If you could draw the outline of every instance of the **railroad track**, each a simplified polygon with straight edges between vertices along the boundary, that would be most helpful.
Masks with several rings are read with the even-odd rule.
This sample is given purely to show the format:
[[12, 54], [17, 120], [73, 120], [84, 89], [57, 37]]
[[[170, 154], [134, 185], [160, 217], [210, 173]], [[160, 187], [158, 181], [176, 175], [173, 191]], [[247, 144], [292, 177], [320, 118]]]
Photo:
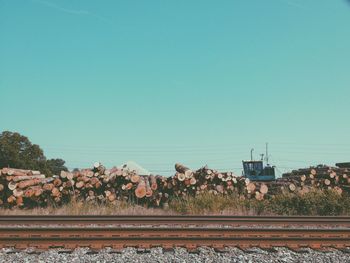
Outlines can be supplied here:
[[173, 216], [175, 215], [169, 216], [132, 216], [128, 215], [108, 216], [85, 215], [81, 216], [52, 215], [42, 216], [33, 216], [29, 215], [17, 216], [12, 216], [6, 215], [4, 216], [0, 216], [0, 225], [19, 224], [41, 225], [58, 224], [62, 225], [103, 224], [101, 225], [110, 224], [147, 225], [151, 225], [153, 226], [165, 224], [186, 225], [210, 225], [215, 224], [237, 226], [244, 225], [246, 226], [253, 225], [294, 226], [298, 225], [303, 226], [307, 225], [318, 226], [326, 225], [327, 226], [341, 226], [350, 227], [350, 217], [344, 216], [327, 216], [323, 217], [309, 216]]
[[13, 247], [21, 249], [32, 247], [40, 249], [55, 248], [59, 247], [72, 249], [78, 247], [89, 247], [93, 249], [100, 249], [104, 247], [111, 247], [118, 250], [127, 247], [149, 248], [160, 246], [164, 248], [172, 248], [178, 246], [185, 247], [190, 250], [195, 249], [199, 246], [208, 246], [220, 249], [229, 246], [239, 247], [243, 249], [254, 247], [269, 248], [282, 246], [296, 249], [307, 247], [317, 249], [332, 248], [343, 249], [350, 246], [350, 217], [241, 217], [219, 216], [174, 216], [170, 217], [164, 216], [0, 216], [0, 247]]

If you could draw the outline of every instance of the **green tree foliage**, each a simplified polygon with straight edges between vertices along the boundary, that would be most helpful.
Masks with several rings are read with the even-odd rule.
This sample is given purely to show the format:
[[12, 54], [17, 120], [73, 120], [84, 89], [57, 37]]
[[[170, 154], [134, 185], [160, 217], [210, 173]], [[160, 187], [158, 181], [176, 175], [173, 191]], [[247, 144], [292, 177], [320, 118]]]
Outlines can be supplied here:
[[53, 159], [47, 160], [44, 154], [42, 149], [36, 144], [32, 144], [28, 138], [16, 132], [5, 131], [0, 134], [0, 167], [11, 167], [15, 168], [28, 169], [39, 170], [44, 173], [48, 175], [56, 174], [63, 170], [68, 170], [64, 165], [65, 161], [61, 159]]
[[46, 161], [48, 168], [53, 174], [54, 174], [58, 175], [62, 170], [67, 171], [68, 169], [64, 166], [65, 162], [64, 160], [60, 159], [50, 159]]

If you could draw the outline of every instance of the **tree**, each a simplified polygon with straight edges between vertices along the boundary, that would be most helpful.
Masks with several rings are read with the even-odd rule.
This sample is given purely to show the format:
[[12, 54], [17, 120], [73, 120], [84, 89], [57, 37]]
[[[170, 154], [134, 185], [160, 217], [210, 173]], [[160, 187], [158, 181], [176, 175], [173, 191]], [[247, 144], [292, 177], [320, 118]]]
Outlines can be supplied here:
[[62, 171], [68, 171], [67, 167], [65, 165], [64, 167], [65, 161], [61, 159], [50, 159], [46, 161], [48, 168], [52, 173], [57, 175]]
[[26, 169], [39, 170], [45, 174], [50, 175], [53, 173], [57, 173], [59, 169], [66, 170], [68, 169], [64, 166], [65, 162], [61, 159], [55, 159], [47, 160], [44, 154], [42, 149], [37, 144], [32, 144], [28, 138], [16, 132], [5, 131], [0, 134], [0, 168], [5, 167], [9, 167]]

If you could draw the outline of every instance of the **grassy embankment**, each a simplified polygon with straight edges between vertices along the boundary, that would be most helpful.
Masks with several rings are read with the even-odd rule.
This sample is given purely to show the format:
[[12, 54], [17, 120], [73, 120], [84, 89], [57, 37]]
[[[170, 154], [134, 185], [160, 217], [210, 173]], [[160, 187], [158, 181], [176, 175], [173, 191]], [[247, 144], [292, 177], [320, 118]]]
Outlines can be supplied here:
[[163, 209], [145, 208], [137, 205], [124, 202], [120, 202], [116, 205], [108, 204], [98, 204], [79, 202], [74, 201], [61, 207], [49, 206], [45, 208], [23, 209], [0, 209], [0, 215], [17, 215], [21, 214], [40, 215], [61, 215], [65, 214], [78, 215], [90, 215], [94, 214], [103, 215], [164, 215], [187, 214], [198, 214], [207, 215], [212, 214], [235, 215], [318, 215], [322, 216], [331, 215], [350, 215], [350, 196], [345, 194], [340, 195], [331, 190], [329, 191], [312, 191], [303, 195], [291, 194], [282, 194], [263, 201], [258, 201], [254, 199], [248, 200], [240, 200], [237, 196], [231, 195], [212, 195], [207, 193], [194, 197], [181, 198], [172, 199], [167, 209]]

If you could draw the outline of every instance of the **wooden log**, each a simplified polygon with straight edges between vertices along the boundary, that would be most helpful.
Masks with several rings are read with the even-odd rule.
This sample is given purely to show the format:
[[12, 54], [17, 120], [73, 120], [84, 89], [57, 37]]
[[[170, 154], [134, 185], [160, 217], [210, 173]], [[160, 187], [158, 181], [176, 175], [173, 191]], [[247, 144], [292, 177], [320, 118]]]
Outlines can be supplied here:
[[14, 176], [10, 175], [7, 175], [6, 178], [7, 181], [13, 181]]
[[39, 171], [31, 171], [30, 170], [29, 175], [39, 175], [42, 173]]
[[184, 174], [185, 178], [190, 179], [193, 175], [193, 171], [187, 167], [181, 164], [177, 163], [176, 165], [175, 163], [175, 170], [179, 173], [180, 173]]
[[75, 187], [79, 189], [83, 187], [85, 184], [83, 181], [78, 181], [75, 185]]
[[81, 177], [81, 179], [84, 183], [88, 183], [90, 180], [90, 178], [86, 176], [82, 176], [84, 177]]
[[250, 193], [251, 193], [255, 191], [256, 187], [254, 183], [253, 182], [249, 182], [247, 186], [246, 187], [246, 188], [249, 194]]
[[184, 173], [177, 173], [176, 176], [178, 180], [182, 182], [183, 181], [187, 178], [186, 177]]
[[7, 203], [11, 204], [15, 203], [16, 199], [16, 197], [15, 197], [12, 195], [7, 198]]
[[61, 171], [60, 173], [60, 177], [63, 179], [67, 178], [67, 176], [68, 172], [64, 171]]
[[329, 186], [331, 183], [331, 181], [329, 179], [325, 179], [324, 181], [325, 185]]
[[33, 188], [29, 188], [25, 190], [24, 191], [24, 195], [23, 193], [24, 197], [29, 198], [33, 197], [35, 194], [35, 190]]
[[26, 170], [25, 170], [12, 169], [8, 170], [7, 174], [9, 175], [18, 176], [27, 176], [29, 172], [29, 169], [28, 171]]
[[36, 192], [33, 194], [37, 197], [43, 194], [43, 192], [44, 192], [42, 188], [35, 188], [34, 191]]
[[17, 206], [21, 207], [22, 206], [24, 205], [23, 198], [22, 196], [18, 196], [17, 198], [16, 196], [16, 202]]
[[255, 199], [259, 201], [262, 201], [264, 198], [264, 194], [261, 193], [257, 191], [255, 193]]
[[94, 186], [99, 182], [99, 179], [95, 177], [94, 177], [90, 179], [90, 183]]
[[135, 196], [140, 199], [146, 196], [146, 188], [144, 187], [137, 187], [135, 190]]
[[193, 176], [190, 180], [190, 185], [194, 185], [198, 182], [197, 181]]
[[132, 174], [130, 180], [131, 178], [131, 182], [134, 183], [138, 183], [140, 180], [140, 176], [136, 174]]
[[17, 188], [17, 183], [12, 181], [8, 184], [8, 188], [13, 191], [13, 190]]
[[156, 191], [158, 188], [157, 180], [155, 176], [154, 175], [150, 175], [149, 179], [151, 188], [153, 191]]
[[71, 188], [75, 185], [75, 181], [74, 180], [70, 180], [65, 182], [64, 181], [65, 187], [70, 188]]
[[73, 180], [74, 176], [74, 174], [69, 172], [69, 173], [66, 174], [67, 177], [65, 177], [69, 180]]
[[153, 195], [153, 192], [150, 186], [150, 184], [148, 178], [143, 178], [144, 182], [145, 180], [146, 193], [146, 197], [149, 198]]
[[96, 189], [99, 189], [102, 185], [103, 184], [99, 181], [97, 181], [94, 186], [95, 186]]
[[290, 185], [288, 186], [290, 191], [294, 192], [296, 189], [296, 188], [295, 184], [291, 183], [292, 184], [288, 184]]
[[95, 176], [95, 177], [99, 175], [98, 173], [94, 173], [94, 172], [90, 170], [86, 170], [84, 174], [82, 174], [86, 177], [91, 178]]
[[116, 200], [116, 195], [113, 193], [111, 193], [108, 197], [108, 201], [113, 202]]
[[51, 183], [46, 183], [42, 186], [43, 190], [48, 191], [52, 191], [52, 190], [54, 187], [55, 186]]
[[27, 180], [37, 179], [41, 179], [45, 178], [45, 175], [41, 174], [39, 175], [31, 175], [19, 176], [15, 176], [11, 179], [15, 182], [17, 182]]
[[337, 176], [336, 172], [332, 171], [329, 175], [331, 179], [335, 178]]
[[13, 190], [13, 196], [18, 197], [23, 196], [23, 191], [21, 189], [17, 189], [17, 188]]
[[260, 193], [265, 194], [267, 194], [268, 190], [268, 186], [265, 184], [261, 184], [260, 189]]
[[22, 189], [30, 186], [36, 185], [40, 183], [41, 183], [41, 179], [29, 179], [31, 180], [21, 181], [17, 184], [17, 187]]
[[175, 170], [179, 173], [183, 173], [183, 175], [186, 171], [190, 170], [189, 168], [179, 163], [176, 163], [175, 166]]
[[51, 191], [51, 195], [54, 197], [59, 197], [61, 193], [60, 192], [58, 188], [54, 187]]
[[13, 175], [28, 175], [30, 172], [30, 170], [21, 169], [13, 168], [3, 168], [2, 170], [2, 174]]
[[90, 189], [94, 188], [92, 184], [88, 182], [86, 184], [85, 182], [84, 188], [86, 189]]
[[1, 174], [3, 175], [7, 175], [7, 173], [9, 169], [9, 168], [4, 167], [4, 168], [1, 169]]
[[140, 199], [146, 196], [146, 184], [143, 178], [139, 181], [138, 185], [135, 190], [135, 196]]
[[55, 187], [58, 187], [62, 185], [62, 181], [58, 178], [54, 179], [53, 183]]

